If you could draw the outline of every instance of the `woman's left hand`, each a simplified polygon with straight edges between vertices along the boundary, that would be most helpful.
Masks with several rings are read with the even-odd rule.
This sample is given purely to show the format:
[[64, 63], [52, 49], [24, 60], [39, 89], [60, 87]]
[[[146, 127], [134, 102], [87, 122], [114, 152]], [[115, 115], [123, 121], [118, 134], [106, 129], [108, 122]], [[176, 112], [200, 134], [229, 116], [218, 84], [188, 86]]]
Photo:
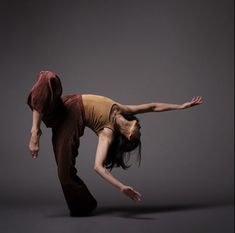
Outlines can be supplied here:
[[131, 187], [129, 186], [124, 185], [121, 189], [122, 192], [133, 200], [136, 201], [141, 201], [141, 199], [142, 195]]
[[28, 145], [31, 156], [35, 159], [37, 158], [39, 150], [39, 140], [42, 133], [40, 128], [39, 130], [35, 132], [31, 132], [31, 136], [30, 138], [29, 145]]
[[189, 102], [187, 102], [181, 105], [181, 109], [184, 109], [198, 105], [203, 103], [202, 98], [202, 96], [196, 96], [198, 97], [193, 97], [193, 99]]

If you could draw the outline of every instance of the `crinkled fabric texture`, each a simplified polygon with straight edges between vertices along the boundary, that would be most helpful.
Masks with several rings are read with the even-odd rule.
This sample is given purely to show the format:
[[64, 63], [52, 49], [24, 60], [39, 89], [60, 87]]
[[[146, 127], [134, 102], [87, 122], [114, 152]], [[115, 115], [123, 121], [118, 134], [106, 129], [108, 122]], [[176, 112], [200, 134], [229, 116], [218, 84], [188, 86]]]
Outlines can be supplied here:
[[38, 75], [37, 80], [28, 97], [27, 102], [31, 109], [35, 109], [44, 115], [42, 119], [46, 126], [52, 128], [52, 142], [57, 168], [58, 175], [66, 201], [71, 214], [74, 215], [79, 214], [88, 214], [96, 208], [97, 202], [84, 183], [77, 174], [77, 170], [75, 166], [76, 158], [78, 154], [78, 150], [80, 143], [80, 137], [84, 134], [85, 121], [84, 106], [83, 108], [82, 96], [78, 94], [66, 95], [61, 98], [62, 88], [60, 80], [58, 76], [52, 72], [48, 71], [43, 71]]
[[37, 77], [36, 82], [32, 88], [29, 94], [27, 99], [27, 103], [33, 111], [33, 109], [34, 109], [43, 114], [43, 118], [42, 119], [46, 126], [47, 127], [53, 127], [59, 121], [63, 114], [63, 105], [61, 96], [62, 92], [62, 87], [61, 82], [58, 76], [52, 72], [48, 71], [44, 71], [39, 73]]
[[32, 110], [34, 109], [43, 114], [42, 120], [46, 126], [51, 128], [56, 127], [65, 119], [66, 115], [72, 116], [74, 112], [74, 117], [76, 117], [73, 122], [81, 130], [80, 134], [83, 135], [84, 125], [85, 120], [84, 109], [81, 95], [76, 94], [61, 96], [63, 91], [60, 78], [54, 73], [50, 71], [41, 71], [36, 78], [36, 82], [33, 86], [27, 98], [27, 103]]

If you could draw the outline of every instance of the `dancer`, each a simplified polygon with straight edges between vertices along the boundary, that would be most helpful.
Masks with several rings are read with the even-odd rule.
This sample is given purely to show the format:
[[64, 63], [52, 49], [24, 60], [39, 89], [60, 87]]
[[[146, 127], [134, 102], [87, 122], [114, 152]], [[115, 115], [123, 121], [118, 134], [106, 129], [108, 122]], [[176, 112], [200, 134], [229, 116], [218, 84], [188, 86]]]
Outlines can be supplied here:
[[88, 94], [74, 94], [62, 96], [62, 87], [60, 78], [54, 73], [50, 71], [41, 71], [38, 75], [36, 81], [28, 95], [27, 102], [32, 111], [32, 119], [31, 136], [29, 142], [29, 150], [32, 157], [37, 158], [39, 150], [39, 143], [42, 132], [40, 128], [42, 120], [47, 127], [52, 129], [52, 141], [53, 149], [57, 166], [58, 176], [71, 216], [91, 215], [97, 206], [97, 201], [88, 189], [86, 185], [77, 174], [77, 170], [75, 166], [80, 140], [84, 133], [84, 128], [88, 127], [92, 129], [98, 137], [98, 143], [94, 165], [94, 170], [103, 178], [119, 189], [123, 193], [134, 201], [141, 201], [141, 194], [132, 187], [123, 183], [114, 177], [111, 173], [112, 167], [121, 167], [126, 170], [129, 166], [127, 163], [131, 152], [138, 150], [137, 158], [140, 164], [141, 156], [141, 136], [139, 119], [134, 115], [142, 113], [167, 111], [170, 110], [184, 109], [201, 104], [202, 100], [202, 96], [194, 97], [191, 101], [181, 104], [157, 103], [157, 102], [135, 105], [125, 105], [103, 96]]

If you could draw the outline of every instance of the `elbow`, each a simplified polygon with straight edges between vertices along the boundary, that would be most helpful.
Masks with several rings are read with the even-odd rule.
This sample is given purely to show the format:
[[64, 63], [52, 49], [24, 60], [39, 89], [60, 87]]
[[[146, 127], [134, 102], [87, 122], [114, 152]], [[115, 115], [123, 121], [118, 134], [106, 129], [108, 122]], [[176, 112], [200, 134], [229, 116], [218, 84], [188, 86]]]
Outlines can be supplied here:
[[102, 169], [102, 166], [100, 165], [95, 164], [93, 167], [93, 170], [98, 173], [99, 173], [101, 167]]
[[98, 168], [97, 164], [96, 166], [95, 164], [93, 167], [93, 170], [97, 172]]
[[155, 103], [151, 103], [150, 106], [150, 112], [154, 112], [157, 111], [157, 104]]
[[160, 103], [155, 103], [154, 108], [154, 112], [161, 112], [167, 110], [167, 108], [164, 104]]
[[157, 103], [152, 103], [150, 106], [150, 111], [155, 112], [159, 111], [159, 104]]

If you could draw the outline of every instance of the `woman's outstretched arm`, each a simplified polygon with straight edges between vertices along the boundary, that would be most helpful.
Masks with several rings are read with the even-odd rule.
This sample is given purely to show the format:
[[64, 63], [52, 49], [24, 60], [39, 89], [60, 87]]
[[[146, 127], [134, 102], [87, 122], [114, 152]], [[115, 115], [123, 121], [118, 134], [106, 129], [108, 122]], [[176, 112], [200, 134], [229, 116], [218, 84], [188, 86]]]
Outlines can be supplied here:
[[154, 102], [145, 104], [135, 105], [125, 105], [119, 104], [119, 106], [123, 112], [133, 114], [145, 113], [150, 112], [159, 112], [173, 110], [177, 110], [184, 109], [198, 105], [202, 103], [202, 97], [200, 96], [196, 96], [198, 97], [194, 97], [191, 101], [186, 102], [182, 104], [178, 104], [164, 103]]
[[104, 166], [104, 162], [106, 158], [107, 152], [108, 154], [108, 149], [112, 141], [112, 130], [105, 128], [101, 134], [99, 135], [99, 139], [96, 154], [95, 162], [94, 166], [94, 170], [103, 178], [119, 189], [126, 195], [132, 199], [132, 200], [139, 201], [141, 200], [141, 194], [132, 188], [132, 187], [125, 185], [113, 176]]
[[37, 158], [39, 150], [39, 140], [42, 133], [42, 132], [40, 128], [42, 117], [43, 115], [34, 109], [33, 108], [32, 117], [33, 115], [32, 120], [31, 135], [29, 143], [29, 149], [31, 154], [33, 158]]

